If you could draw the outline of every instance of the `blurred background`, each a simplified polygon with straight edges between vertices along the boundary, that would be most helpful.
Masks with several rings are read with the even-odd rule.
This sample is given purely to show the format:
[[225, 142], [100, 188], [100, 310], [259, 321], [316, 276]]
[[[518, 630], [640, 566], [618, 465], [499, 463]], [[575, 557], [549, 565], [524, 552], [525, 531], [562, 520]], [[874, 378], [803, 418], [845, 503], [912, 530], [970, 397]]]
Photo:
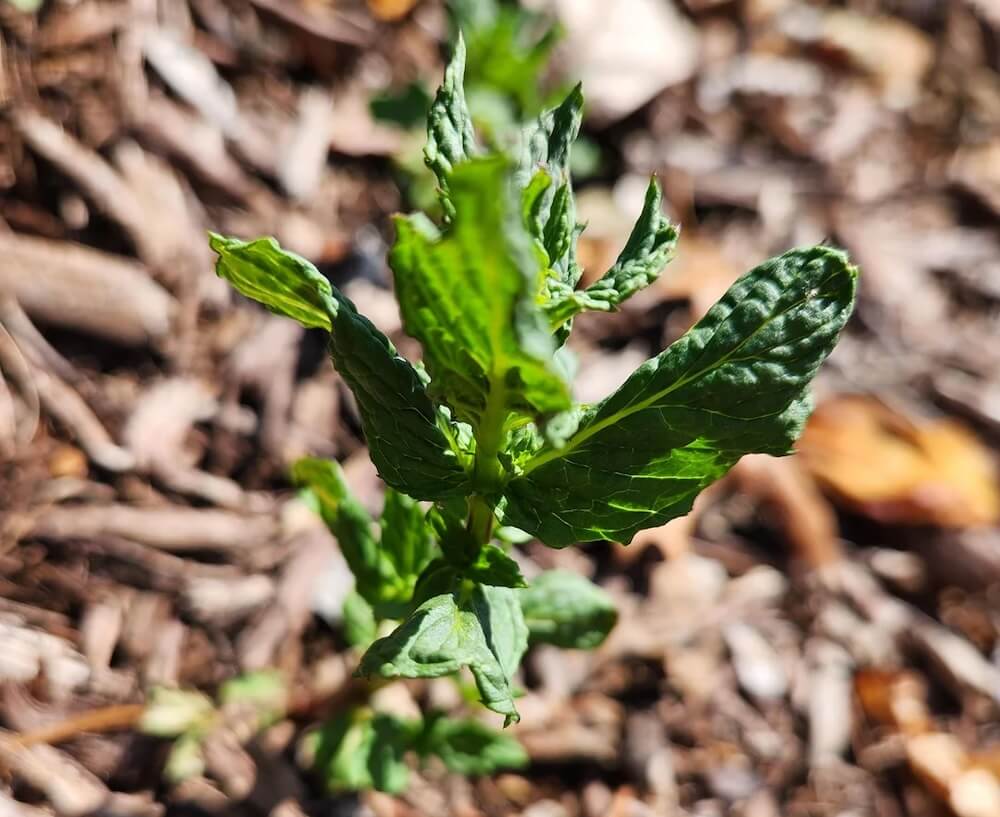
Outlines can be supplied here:
[[[595, 817], [686, 815], [754, 817], [997, 817], [1000, 813], [1000, 505], [995, 463], [1000, 432], [1000, 73], [1000, 5], [990, 0], [539, 0], [521, 5], [481, 0], [0, 0], [0, 816], [176, 814]], [[598, 275], [617, 257], [654, 172], [682, 232], [678, 254], [660, 280], [616, 313], [578, 318], [579, 400], [597, 400], [694, 322], [744, 270], [792, 246], [822, 242], [846, 248], [862, 271], [859, 305], [843, 340], [815, 383], [817, 408], [794, 458], [747, 457], [684, 518], [640, 535], [628, 549], [611, 543], [558, 551], [525, 542], [524, 562], [582, 572], [617, 597], [621, 619], [607, 643], [593, 654], [533, 648], [521, 673], [523, 722], [512, 730], [532, 760], [524, 769], [474, 779], [425, 768], [402, 795], [329, 795], [299, 738], [350, 697], [352, 662], [338, 619], [351, 580], [332, 536], [293, 498], [287, 465], [305, 453], [339, 458], [355, 491], [376, 511], [382, 488], [367, 457], [351, 397], [325, 358], [322, 339], [235, 296], [213, 273], [206, 229], [248, 238], [269, 234], [313, 261], [414, 360], [420, 349], [402, 335], [385, 260], [392, 211], [435, 207], [432, 181], [422, 165], [423, 119], [457, 26], [469, 42], [468, 95], [480, 132], [499, 143], [581, 79], [588, 113], [574, 160], [585, 274]], [[281, 716], [263, 732], [224, 720], [200, 767], [166, 770], [172, 746], [137, 729], [150, 689], [216, 690], [222, 682], [256, 670], [277, 670], [286, 694]], [[406, 713], [422, 702], [462, 710], [452, 691], [430, 683], [389, 686], [383, 705]]]

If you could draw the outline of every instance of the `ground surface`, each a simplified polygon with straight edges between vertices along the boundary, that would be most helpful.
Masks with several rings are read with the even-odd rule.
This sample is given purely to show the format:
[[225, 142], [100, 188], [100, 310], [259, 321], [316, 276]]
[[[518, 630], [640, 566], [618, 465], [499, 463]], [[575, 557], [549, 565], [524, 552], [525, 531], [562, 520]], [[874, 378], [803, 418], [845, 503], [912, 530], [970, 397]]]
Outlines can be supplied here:
[[[204, 229], [250, 236], [270, 234], [313, 260], [413, 356], [386, 285], [387, 214], [406, 205], [392, 159], [420, 138], [370, 121], [366, 102], [377, 91], [439, 76], [444, 16], [435, 3], [262, 0], [151, 2], [51, 2], [36, 16], [0, 1], [0, 719], [0, 815], [156, 815], [160, 813], [588, 817], [676, 814], [810, 817], [1000, 815], [1000, 500], [994, 471], [1000, 432], [1000, 78], [996, 66], [1000, 13], [988, 0], [803, 3], [785, 0], [655, 2], [553, 2], [568, 37], [555, 62], [569, 80], [582, 75], [593, 116], [584, 130], [601, 161], [580, 184], [586, 267], [597, 271], [620, 248], [650, 172], [662, 178], [670, 210], [684, 227], [679, 255], [660, 282], [618, 314], [580, 321], [581, 400], [597, 398], [692, 323], [742, 270], [790, 246], [826, 240], [847, 249], [864, 271], [858, 308], [846, 337], [817, 382], [817, 409], [796, 459], [747, 458], [683, 520], [644, 534], [629, 548], [607, 545], [555, 552], [529, 543], [524, 562], [586, 572], [620, 598], [621, 623], [596, 654], [532, 651], [525, 663], [519, 735], [533, 760], [528, 770], [471, 781], [426, 768], [404, 796], [330, 797], [299, 761], [298, 738], [350, 696], [352, 660], [335, 621], [345, 586], [333, 539], [292, 500], [285, 468], [303, 452], [339, 457], [364, 501], [378, 508], [381, 489], [366, 458], [352, 402], [313, 337], [235, 297], [212, 275]], [[279, 668], [292, 691], [289, 716], [255, 739], [228, 720], [213, 738], [204, 773], [172, 786], [162, 774], [169, 745], [133, 729], [147, 690], [158, 684], [209, 690], [247, 669]], [[395, 685], [383, 705], [405, 711], [420, 702], [459, 708], [447, 685]]]

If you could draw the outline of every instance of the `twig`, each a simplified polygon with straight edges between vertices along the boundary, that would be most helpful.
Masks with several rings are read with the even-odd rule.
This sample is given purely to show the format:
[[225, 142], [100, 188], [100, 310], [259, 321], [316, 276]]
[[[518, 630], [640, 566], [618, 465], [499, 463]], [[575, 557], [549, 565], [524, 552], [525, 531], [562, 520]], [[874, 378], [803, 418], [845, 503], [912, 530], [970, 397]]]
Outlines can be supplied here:
[[144, 704], [119, 704], [79, 713], [59, 722], [27, 732], [13, 735], [10, 740], [19, 746], [29, 746], [37, 744], [58, 744], [72, 739], [83, 733], [100, 733], [132, 728], [137, 724], [145, 709]]

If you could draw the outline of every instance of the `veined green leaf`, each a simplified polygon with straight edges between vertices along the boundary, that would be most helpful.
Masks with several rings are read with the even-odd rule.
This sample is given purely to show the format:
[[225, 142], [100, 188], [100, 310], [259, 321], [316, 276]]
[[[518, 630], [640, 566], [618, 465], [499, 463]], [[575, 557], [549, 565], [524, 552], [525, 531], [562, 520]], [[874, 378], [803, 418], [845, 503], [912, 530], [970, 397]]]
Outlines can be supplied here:
[[435, 500], [462, 493], [468, 481], [462, 454], [455, 441], [456, 430], [437, 412], [416, 369], [396, 352], [392, 344], [308, 261], [283, 249], [270, 237], [248, 242], [212, 235], [211, 246], [218, 253], [217, 274], [231, 282], [237, 290], [275, 312], [293, 318], [307, 327], [322, 328], [331, 333], [330, 351], [335, 365], [355, 396], [372, 459], [382, 479], [391, 486], [417, 499]]
[[417, 750], [422, 756], [437, 755], [452, 772], [467, 776], [486, 775], [502, 769], [524, 768], [529, 762], [527, 752], [517, 739], [487, 726], [475, 720], [450, 718], [438, 715], [430, 715], [425, 721], [423, 730], [418, 739]]
[[561, 547], [576, 541], [607, 539], [628, 542], [637, 531], [662, 524], [687, 512], [699, 492], [726, 472], [744, 453], [788, 454], [810, 411], [808, 384], [832, 348], [853, 307], [857, 272], [842, 252], [824, 247], [792, 251], [765, 263], [743, 276], [694, 328], [658, 356], [641, 365], [619, 390], [591, 409], [562, 448], [546, 447], [521, 464], [522, 473], [506, 486], [503, 522], [526, 530], [552, 546]]
[[551, 570], [539, 574], [518, 596], [532, 642], [552, 644], [563, 648], [592, 649], [600, 645], [617, 622], [617, 612], [613, 601], [605, 592], [581, 575], [563, 570]]
[[556, 329], [576, 313], [586, 310], [611, 311], [640, 290], [652, 284], [659, 276], [673, 254], [678, 239], [678, 229], [662, 213], [661, 204], [662, 194], [654, 178], [648, 186], [643, 209], [624, 248], [613, 266], [597, 281], [585, 290], [569, 293], [560, 300], [551, 301], [546, 307], [552, 325]]
[[356, 590], [372, 606], [383, 600], [383, 589], [392, 586], [394, 575], [375, 538], [373, 520], [349, 490], [340, 465], [334, 460], [307, 457], [299, 460], [292, 467], [291, 475], [294, 483], [307, 491], [316, 509], [329, 529], [337, 539], [341, 551], [355, 578]]
[[537, 299], [542, 271], [528, 244], [528, 239], [513, 201], [507, 162], [499, 157], [472, 160], [454, 167], [449, 177], [451, 194], [457, 212], [447, 233], [439, 237], [425, 218], [397, 218], [397, 239], [389, 256], [406, 331], [422, 343], [433, 393], [454, 408], [457, 417], [479, 428], [489, 407], [488, 425], [498, 425], [510, 410], [534, 415], [553, 413], [569, 406], [568, 387], [552, 366], [553, 341]]
[[466, 58], [466, 49], [463, 37], [459, 32], [452, 57], [446, 68], [444, 78], [427, 115], [427, 141], [424, 151], [425, 162], [437, 177], [442, 206], [447, 222], [455, 217], [455, 207], [450, 196], [450, 178], [453, 168], [458, 164], [474, 156], [478, 152], [472, 121], [466, 101], [463, 82]]
[[426, 601], [390, 635], [375, 642], [362, 659], [358, 672], [363, 676], [428, 678], [451, 674], [466, 666], [471, 670], [484, 705], [505, 716], [505, 725], [519, 719], [513, 701], [510, 679], [527, 645], [527, 632], [514, 591], [505, 588], [475, 587], [468, 602], [459, 604], [454, 594], [439, 595]]

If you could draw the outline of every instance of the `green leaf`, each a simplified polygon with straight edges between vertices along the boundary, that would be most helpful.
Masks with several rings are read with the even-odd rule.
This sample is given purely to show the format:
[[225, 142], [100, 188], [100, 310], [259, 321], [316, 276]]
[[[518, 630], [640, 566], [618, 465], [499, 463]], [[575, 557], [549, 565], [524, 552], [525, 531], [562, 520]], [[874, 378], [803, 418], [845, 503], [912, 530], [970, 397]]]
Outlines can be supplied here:
[[219, 691], [218, 698], [221, 705], [234, 704], [241, 704], [249, 706], [258, 714], [258, 728], [262, 729], [275, 723], [283, 716], [287, 709], [288, 693], [285, 682], [280, 673], [271, 669], [244, 673], [223, 683]]
[[362, 676], [429, 678], [451, 674], [466, 666], [472, 671], [483, 703], [489, 708], [505, 716], [505, 725], [519, 719], [514, 704], [510, 680], [527, 645], [527, 632], [514, 591], [505, 588], [475, 587], [467, 600], [460, 604], [454, 594], [440, 595], [425, 602], [390, 635], [375, 642], [362, 659], [358, 672]]
[[204, 736], [199, 732], [183, 734], [176, 740], [171, 748], [163, 770], [164, 777], [171, 783], [179, 783], [185, 780], [202, 775], [206, 766], [202, 748], [202, 740]]
[[437, 558], [427, 565], [418, 580], [412, 598], [413, 609], [418, 608], [433, 597], [449, 594], [457, 590], [461, 580], [461, 572], [459, 567], [445, 559]]
[[561, 33], [559, 28], [546, 24], [540, 15], [529, 13], [517, 5], [487, 3], [487, 8], [471, 13], [456, 9], [456, 5], [471, 5], [466, 2], [458, 4], [453, 0], [451, 4], [457, 22], [462, 23], [469, 45], [469, 56], [466, 83], [471, 93], [488, 90], [502, 99], [507, 99], [520, 121], [536, 113], [542, 106], [539, 77], [543, 73], [547, 60]]
[[405, 789], [408, 778], [408, 770], [403, 757], [413, 742], [413, 730], [400, 719], [381, 713], [374, 714], [365, 709], [355, 709], [337, 716], [308, 738], [307, 749], [314, 754], [313, 766], [322, 776], [331, 792], [375, 790], [398, 794]]
[[440, 237], [423, 217], [396, 218], [397, 239], [389, 256], [406, 331], [421, 342], [433, 393], [454, 408], [457, 417], [477, 428], [500, 425], [509, 410], [533, 415], [553, 413], [569, 406], [568, 386], [552, 367], [554, 344], [537, 300], [542, 274], [512, 199], [509, 169], [505, 159], [494, 157], [469, 161], [454, 167], [449, 177], [456, 214], [450, 230]]
[[447, 221], [454, 219], [456, 209], [450, 197], [451, 173], [455, 166], [474, 156], [478, 152], [471, 118], [466, 101], [463, 82], [465, 69], [466, 51], [464, 39], [459, 32], [451, 60], [446, 68], [444, 78], [427, 115], [427, 141], [424, 151], [425, 162], [437, 177], [442, 207]]
[[356, 591], [352, 591], [345, 597], [342, 611], [344, 636], [350, 645], [361, 648], [366, 648], [377, 638], [377, 624], [372, 606]]
[[789, 453], [810, 412], [809, 382], [834, 345], [853, 307], [857, 273], [842, 252], [825, 247], [790, 251], [743, 275], [696, 326], [661, 354], [640, 366], [619, 390], [588, 411], [563, 447], [547, 446], [521, 463], [521, 474], [506, 485], [503, 521], [536, 535], [548, 545], [559, 547], [576, 542], [605, 539], [627, 542], [641, 529], [660, 525], [687, 512], [700, 491], [723, 475], [743, 454], [757, 452], [781, 455]]
[[374, 536], [372, 519], [359, 501], [354, 498], [347, 485], [340, 465], [334, 460], [307, 457], [299, 460], [293, 465], [291, 475], [294, 483], [307, 490], [324, 522], [337, 539], [341, 551], [355, 578], [356, 590], [368, 603], [374, 605], [384, 600], [383, 589], [391, 586], [395, 577]]
[[6, 0], [10, 5], [16, 9], [23, 12], [32, 13], [40, 9], [44, 2], [44, 0]]
[[295, 319], [307, 327], [327, 329], [331, 334], [330, 349], [334, 364], [356, 398], [371, 456], [382, 479], [390, 486], [417, 499], [432, 500], [463, 493], [467, 482], [462, 453], [455, 442], [456, 429], [437, 411], [427, 394], [425, 384], [417, 370], [396, 352], [392, 344], [308, 261], [283, 249], [271, 238], [247, 242], [212, 234], [211, 247], [219, 254], [216, 271], [243, 294], [265, 305], [270, 310]]
[[423, 510], [417, 502], [409, 497], [389, 488], [386, 492], [381, 522], [381, 551], [391, 564], [400, 581], [406, 588], [406, 596], [411, 592], [417, 578], [433, 557], [435, 545]]
[[488, 775], [503, 769], [517, 769], [527, 767], [529, 760], [527, 752], [517, 739], [470, 719], [458, 719], [432, 715], [427, 718], [419, 741], [418, 750], [423, 755], [437, 755], [451, 771], [464, 776]]
[[490, 653], [496, 660], [496, 665], [490, 662], [479, 665], [470, 665], [482, 702], [492, 710], [505, 715], [504, 727], [521, 720], [513, 704], [514, 693], [510, 683], [528, 646], [528, 630], [525, 623], [516, 591], [509, 588], [484, 585], [477, 585], [472, 595], [472, 606], [481, 625]]
[[187, 732], [200, 731], [216, 716], [213, 701], [201, 692], [163, 687], [154, 687], [151, 691], [139, 724], [139, 729], [146, 734], [162, 737], [175, 737]]
[[575, 313], [585, 310], [611, 311], [637, 292], [653, 283], [659, 276], [673, 254], [678, 239], [678, 229], [662, 214], [660, 189], [654, 178], [648, 186], [643, 209], [624, 248], [615, 263], [605, 275], [581, 293], [577, 291], [562, 300], [546, 305], [552, 325], [557, 328]]
[[428, 523], [434, 532], [445, 559], [451, 564], [463, 568], [476, 560], [481, 544], [471, 533], [466, 524], [468, 513], [468, 503], [463, 501], [454, 500], [446, 505], [437, 505], [430, 510], [427, 516]]
[[532, 642], [552, 644], [563, 648], [592, 649], [600, 645], [618, 620], [613, 600], [605, 592], [581, 575], [563, 570], [544, 571], [518, 594], [523, 614]]
[[380, 121], [390, 123], [406, 129], [415, 128], [425, 122], [432, 100], [423, 82], [415, 81], [398, 90], [378, 93], [369, 100], [369, 107], [374, 118]]
[[549, 299], [571, 294], [582, 272], [576, 260], [576, 238], [582, 228], [576, 222], [570, 167], [572, 146], [579, 132], [583, 113], [583, 99], [581, 86], [577, 85], [559, 106], [544, 112], [523, 130], [521, 154], [516, 175], [518, 186], [523, 189], [522, 206], [528, 230], [544, 253], [552, 274], [549, 282]]
[[465, 577], [479, 584], [510, 588], [522, 588], [527, 586], [518, 564], [505, 552], [495, 545], [487, 544], [482, 549], [476, 562], [462, 571]]

